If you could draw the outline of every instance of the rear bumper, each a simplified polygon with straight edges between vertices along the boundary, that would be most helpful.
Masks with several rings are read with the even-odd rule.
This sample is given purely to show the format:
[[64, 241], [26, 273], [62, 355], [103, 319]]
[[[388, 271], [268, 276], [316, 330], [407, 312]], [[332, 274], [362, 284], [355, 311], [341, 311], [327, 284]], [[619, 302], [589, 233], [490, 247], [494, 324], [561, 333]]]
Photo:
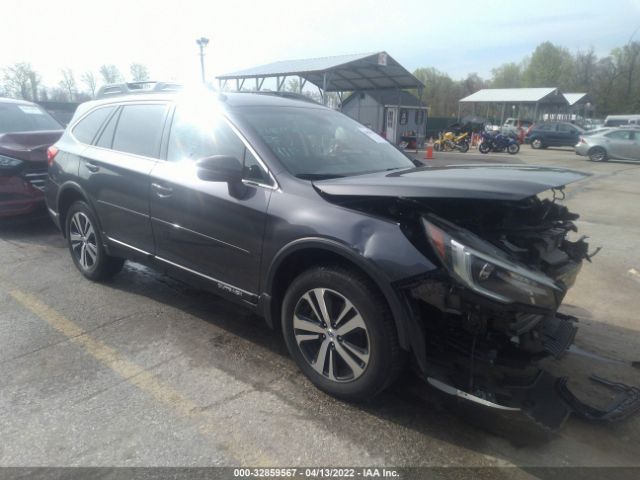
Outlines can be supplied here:
[[0, 176], [0, 218], [28, 214], [42, 207], [44, 203], [44, 193], [23, 178], [18, 176]]
[[588, 154], [589, 146], [585, 144], [578, 144], [574, 146], [576, 155], [584, 156], [588, 156]]

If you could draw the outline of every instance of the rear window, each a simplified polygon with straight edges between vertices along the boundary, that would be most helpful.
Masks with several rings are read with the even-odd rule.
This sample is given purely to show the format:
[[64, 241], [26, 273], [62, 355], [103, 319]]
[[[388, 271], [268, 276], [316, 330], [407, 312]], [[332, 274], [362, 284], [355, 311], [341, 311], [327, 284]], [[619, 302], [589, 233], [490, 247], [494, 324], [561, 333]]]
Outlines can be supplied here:
[[74, 137], [79, 141], [86, 144], [91, 144], [99, 130], [108, 117], [115, 108], [114, 106], [107, 106], [109, 107], [104, 107], [94, 110], [81, 119], [72, 130]]
[[0, 134], [4, 133], [45, 130], [61, 130], [62, 126], [45, 111], [40, 106], [27, 104], [25, 105], [9, 103], [0, 103]]
[[113, 140], [112, 149], [119, 151], [149, 157], [155, 158], [159, 157], [160, 142], [165, 119], [166, 106], [162, 104], [143, 104], [139, 105], [128, 105], [124, 106], [120, 114]]
[[629, 123], [628, 120], [618, 119], [610, 119], [605, 122], [605, 126], [609, 127], [613, 127], [617, 126], [626, 125]]

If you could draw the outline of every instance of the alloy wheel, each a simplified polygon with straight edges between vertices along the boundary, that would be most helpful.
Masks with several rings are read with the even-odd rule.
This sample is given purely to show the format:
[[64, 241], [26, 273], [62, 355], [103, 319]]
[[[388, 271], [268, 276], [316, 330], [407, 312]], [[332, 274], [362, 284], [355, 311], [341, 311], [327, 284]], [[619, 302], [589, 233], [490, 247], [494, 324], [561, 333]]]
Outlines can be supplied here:
[[295, 339], [299, 349], [305, 359], [317, 373], [330, 380], [338, 382], [350, 382], [361, 376], [365, 371], [369, 363], [370, 353], [369, 336], [365, 322], [360, 313], [345, 296], [333, 290], [322, 288], [314, 288], [301, 296], [294, 309], [293, 327]]
[[71, 249], [82, 269], [87, 270], [91, 269], [96, 264], [98, 253], [97, 241], [94, 228], [91, 223], [89, 218], [84, 212], [75, 212], [71, 218], [69, 230], [69, 238], [71, 245]]

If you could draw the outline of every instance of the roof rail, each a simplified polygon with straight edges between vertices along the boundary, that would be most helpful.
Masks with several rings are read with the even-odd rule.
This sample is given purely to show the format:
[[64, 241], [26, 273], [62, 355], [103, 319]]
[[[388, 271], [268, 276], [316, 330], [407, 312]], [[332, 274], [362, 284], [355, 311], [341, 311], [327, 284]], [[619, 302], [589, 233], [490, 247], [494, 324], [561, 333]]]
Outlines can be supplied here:
[[103, 85], [98, 91], [95, 98], [97, 99], [109, 97], [142, 93], [163, 93], [181, 91], [184, 85], [178, 83], [172, 82], [146, 81], [140, 81], [138, 82], [131, 82]]

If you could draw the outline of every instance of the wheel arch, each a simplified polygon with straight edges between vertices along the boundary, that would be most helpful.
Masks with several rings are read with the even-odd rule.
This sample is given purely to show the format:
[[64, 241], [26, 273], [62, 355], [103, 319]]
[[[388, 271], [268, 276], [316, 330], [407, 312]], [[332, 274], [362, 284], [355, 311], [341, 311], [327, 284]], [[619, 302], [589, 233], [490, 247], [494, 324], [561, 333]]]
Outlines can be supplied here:
[[319, 238], [308, 238], [294, 241], [279, 250], [273, 259], [268, 270], [261, 298], [261, 308], [267, 322], [273, 328], [278, 328], [283, 298], [289, 284], [297, 275], [314, 266], [329, 265], [333, 264], [353, 268], [364, 274], [382, 294], [392, 313], [400, 345], [405, 350], [413, 350], [420, 364], [425, 355], [424, 334], [407, 301], [396, 292], [384, 273], [369, 261], [353, 250], [334, 240]]
[[93, 210], [93, 206], [90, 201], [88, 196], [81, 186], [74, 182], [70, 182], [63, 185], [60, 189], [57, 196], [56, 204], [58, 212], [60, 225], [63, 235], [66, 239], [66, 214], [73, 203], [77, 201], [85, 201]]

